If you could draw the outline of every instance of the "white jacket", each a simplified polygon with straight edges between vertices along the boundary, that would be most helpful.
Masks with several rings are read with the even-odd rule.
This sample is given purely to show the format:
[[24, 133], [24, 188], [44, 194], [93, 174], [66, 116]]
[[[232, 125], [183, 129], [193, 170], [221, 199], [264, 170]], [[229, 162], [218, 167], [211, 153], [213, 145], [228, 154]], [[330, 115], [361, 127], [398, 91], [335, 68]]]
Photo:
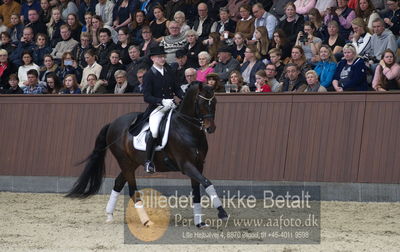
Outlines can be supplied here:
[[107, 0], [105, 4], [103, 14], [101, 11], [101, 7], [100, 3], [96, 4], [95, 10], [96, 14], [97, 15], [101, 16], [104, 25], [106, 25], [113, 26], [113, 12], [114, 4], [112, 1], [108, 0]]

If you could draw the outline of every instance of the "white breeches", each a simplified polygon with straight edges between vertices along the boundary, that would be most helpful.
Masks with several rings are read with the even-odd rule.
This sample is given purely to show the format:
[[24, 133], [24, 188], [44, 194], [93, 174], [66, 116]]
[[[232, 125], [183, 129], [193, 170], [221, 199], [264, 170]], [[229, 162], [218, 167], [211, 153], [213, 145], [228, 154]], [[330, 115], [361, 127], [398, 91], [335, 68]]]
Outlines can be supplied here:
[[164, 115], [169, 109], [169, 108], [163, 106], [159, 106], [155, 109], [154, 109], [150, 115], [149, 120], [150, 132], [151, 130], [152, 136], [153, 138], [157, 138], [158, 136], [159, 125]]

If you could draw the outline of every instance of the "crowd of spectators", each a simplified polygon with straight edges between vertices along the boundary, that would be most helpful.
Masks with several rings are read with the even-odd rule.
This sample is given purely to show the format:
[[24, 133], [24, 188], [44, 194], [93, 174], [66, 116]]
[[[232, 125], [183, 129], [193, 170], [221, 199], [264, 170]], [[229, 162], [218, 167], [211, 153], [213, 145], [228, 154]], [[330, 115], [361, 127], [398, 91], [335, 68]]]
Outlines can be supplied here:
[[397, 59], [400, 51], [400, 0], [266, 0], [262, 1], [242, 0], [45, 0], [2, 0], [0, 7], [0, 94], [66, 94], [141, 93], [143, 89], [143, 77], [152, 65], [148, 55], [150, 47], [162, 45], [166, 53], [167, 68], [175, 73], [176, 81], [184, 90], [191, 82], [198, 81], [214, 86], [217, 92], [320, 92], [365, 91], [369, 90], [384, 91], [400, 89], [400, 66]]

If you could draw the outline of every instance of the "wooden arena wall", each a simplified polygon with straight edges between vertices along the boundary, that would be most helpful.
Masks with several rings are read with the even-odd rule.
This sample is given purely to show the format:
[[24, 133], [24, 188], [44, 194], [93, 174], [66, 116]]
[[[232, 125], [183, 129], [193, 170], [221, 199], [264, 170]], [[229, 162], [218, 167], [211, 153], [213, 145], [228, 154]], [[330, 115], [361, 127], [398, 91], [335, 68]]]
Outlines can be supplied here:
[[[275, 181], [355, 182], [380, 183], [400, 183], [400, 93], [350, 93], [342, 94], [330, 93], [328, 94], [250, 94], [246, 95], [232, 94], [221, 94], [217, 96], [218, 101], [216, 119], [217, 131], [209, 136], [209, 152], [205, 167], [205, 174], [212, 179]], [[45, 95], [39, 96], [24, 96], [0, 96], [0, 176], [10, 175], [17, 176], [79, 176], [83, 167], [73, 165], [88, 155], [94, 146], [95, 139], [102, 126], [122, 114], [133, 111], [143, 111], [146, 106], [141, 95], [118, 95], [88, 96], [82, 95], [60, 96]], [[107, 165], [107, 176], [112, 177], [117, 175], [119, 170], [113, 157], [108, 152]], [[175, 173], [156, 173], [153, 177], [182, 178], [182, 175]], [[139, 168], [137, 174], [140, 177], [147, 177]]]

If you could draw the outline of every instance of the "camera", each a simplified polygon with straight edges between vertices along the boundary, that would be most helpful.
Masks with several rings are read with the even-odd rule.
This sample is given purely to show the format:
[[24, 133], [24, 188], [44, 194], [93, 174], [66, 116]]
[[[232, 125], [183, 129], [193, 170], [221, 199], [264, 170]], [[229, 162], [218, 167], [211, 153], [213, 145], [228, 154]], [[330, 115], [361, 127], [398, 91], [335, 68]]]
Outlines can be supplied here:
[[308, 33], [306, 33], [302, 34], [299, 38], [299, 41], [305, 43], [308, 41]]

